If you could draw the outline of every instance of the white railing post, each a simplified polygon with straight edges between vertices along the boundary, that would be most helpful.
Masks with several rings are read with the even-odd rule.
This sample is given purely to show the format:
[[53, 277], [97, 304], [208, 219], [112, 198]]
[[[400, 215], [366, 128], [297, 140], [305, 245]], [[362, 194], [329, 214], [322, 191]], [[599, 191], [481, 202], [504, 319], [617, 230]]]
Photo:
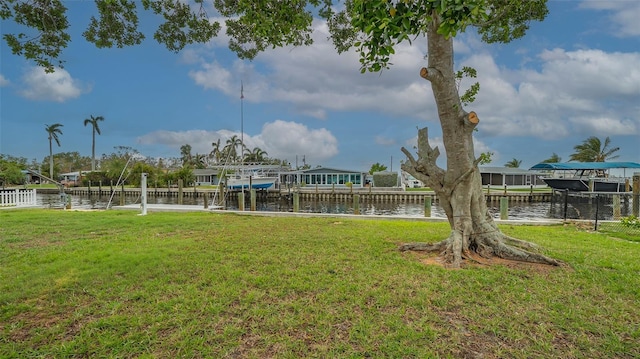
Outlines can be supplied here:
[[14, 191], [4, 191], [0, 192], [0, 206], [35, 206], [37, 202], [36, 189], [26, 190], [15, 189]]
[[148, 174], [146, 173], [142, 173], [141, 176], [141, 214], [139, 215], [146, 215], [147, 213], [147, 180]]

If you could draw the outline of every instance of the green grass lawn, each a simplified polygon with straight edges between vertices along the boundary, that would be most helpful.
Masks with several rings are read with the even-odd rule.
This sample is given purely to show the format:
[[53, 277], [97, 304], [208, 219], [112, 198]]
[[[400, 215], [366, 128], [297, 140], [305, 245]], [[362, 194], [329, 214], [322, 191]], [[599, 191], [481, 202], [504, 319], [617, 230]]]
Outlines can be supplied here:
[[498, 358], [640, 358], [640, 247], [638, 243], [581, 231], [572, 226], [502, 226], [504, 233], [542, 245], [546, 254], [567, 262], [567, 267], [511, 266], [472, 266], [458, 271], [424, 264], [424, 255], [397, 252], [397, 243], [409, 241], [436, 241], [449, 235], [447, 223], [329, 218], [291, 218], [246, 216], [227, 213], [151, 213], [145, 217], [128, 211], [11, 210], [0, 210], [0, 358], [140, 357], [145, 358], [452, 358], [471, 357]]

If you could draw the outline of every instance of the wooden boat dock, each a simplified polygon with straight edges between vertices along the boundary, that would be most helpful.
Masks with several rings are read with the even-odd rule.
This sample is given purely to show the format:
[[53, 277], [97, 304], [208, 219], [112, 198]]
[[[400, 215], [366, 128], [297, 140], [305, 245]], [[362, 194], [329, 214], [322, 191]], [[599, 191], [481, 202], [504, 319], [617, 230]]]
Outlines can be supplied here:
[[[301, 201], [327, 201], [352, 202], [355, 194], [359, 196], [360, 200], [365, 203], [424, 203], [427, 197], [431, 198], [432, 203], [437, 203], [437, 197], [433, 191], [411, 191], [365, 188], [352, 189], [346, 188], [335, 189], [329, 188], [308, 188], [256, 190], [256, 198], [275, 200], [291, 200], [294, 193], [298, 193]], [[550, 202], [553, 194], [549, 191], [510, 191], [487, 189], [484, 193], [488, 203], [499, 202], [502, 197], [506, 197], [510, 203], [523, 202]], [[190, 187], [181, 189], [177, 188], [147, 188], [147, 197], [202, 198], [206, 197], [210, 199], [215, 195], [219, 195], [218, 190], [209, 188]], [[66, 194], [78, 196], [114, 196], [137, 197], [141, 195], [141, 188], [117, 187], [73, 187], [63, 189]], [[236, 199], [241, 191], [227, 191], [227, 198]], [[59, 193], [58, 189], [37, 189], [41, 193]], [[248, 193], [245, 198], [249, 198]]]

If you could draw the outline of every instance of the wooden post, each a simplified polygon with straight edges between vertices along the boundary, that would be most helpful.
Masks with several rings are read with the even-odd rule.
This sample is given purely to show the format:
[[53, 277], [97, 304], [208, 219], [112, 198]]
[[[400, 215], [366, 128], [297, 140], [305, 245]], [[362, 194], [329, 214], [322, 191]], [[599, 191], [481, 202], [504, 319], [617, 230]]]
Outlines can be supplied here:
[[245, 210], [244, 193], [243, 191], [239, 192], [238, 193], [238, 209], [239, 211], [243, 211]]
[[501, 197], [500, 200], [500, 219], [503, 220], [507, 220], [508, 218], [508, 197]]
[[636, 217], [640, 217], [640, 213], [639, 215], [640, 209], [640, 172], [635, 172], [633, 176], [633, 192], [632, 199], [633, 197], [632, 214]]
[[124, 180], [121, 185], [120, 205], [123, 206], [125, 205], [125, 197]]
[[619, 220], [621, 217], [621, 205], [620, 196], [618, 195], [613, 195], [613, 219], [615, 220]]
[[300, 196], [299, 192], [294, 192], [293, 195], [293, 212], [297, 213], [299, 210]]
[[354, 214], [359, 215], [360, 213], [360, 195], [358, 194], [354, 194], [353, 196], [353, 200]]
[[223, 208], [226, 207], [226, 194], [225, 192], [227, 191], [226, 186], [226, 182], [224, 182], [221, 186], [220, 182], [219, 185], [218, 183], [220, 196], [219, 201], [219, 205], [223, 207]]
[[433, 198], [429, 195], [428, 195], [423, 199], [425, 199], [424, 208], [424, 216], [427, 217], [431, 217], [432, 199]]
[[252, 211], [256, 211], [256, 189], [253, 189], [253, 187], [250, 191], [250, 210]]
[[208, 200], [208, 192], [204, 191], [203, 194], [204, 205], [204, 209], [208, 209], [209, 205]]
[[183, 179], [178, 179], [178, 204], [181, 205], [183, 204]]

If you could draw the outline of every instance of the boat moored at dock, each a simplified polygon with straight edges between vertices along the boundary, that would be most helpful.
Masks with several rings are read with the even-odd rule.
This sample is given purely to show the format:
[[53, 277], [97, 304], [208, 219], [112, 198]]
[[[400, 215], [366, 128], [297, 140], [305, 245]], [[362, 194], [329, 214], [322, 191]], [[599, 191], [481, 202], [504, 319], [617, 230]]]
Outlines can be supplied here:
[[[630, 162], [572, 162], [570, 163], [539, 163], [530, 168], [529, 170], [548, 171], [548, 175], [542, 177], [543, 181], [552, 188], [558, 190], [566, 190], [576, 192], [626, 192], [630, 191], [630, 178], [626, 177], [625, 169], [636, 169], [640, 170], [640, 163]], [[611, 174], [611, 170], [623, 170], [623, 176], [615, 176]]]

